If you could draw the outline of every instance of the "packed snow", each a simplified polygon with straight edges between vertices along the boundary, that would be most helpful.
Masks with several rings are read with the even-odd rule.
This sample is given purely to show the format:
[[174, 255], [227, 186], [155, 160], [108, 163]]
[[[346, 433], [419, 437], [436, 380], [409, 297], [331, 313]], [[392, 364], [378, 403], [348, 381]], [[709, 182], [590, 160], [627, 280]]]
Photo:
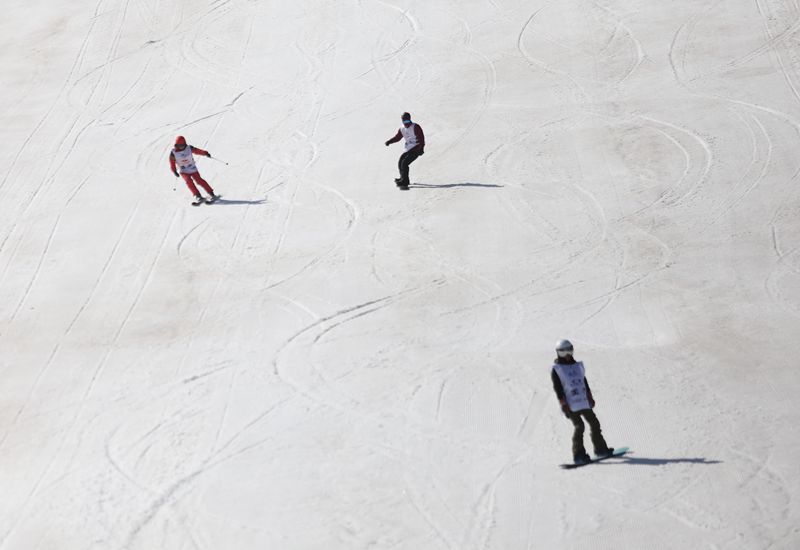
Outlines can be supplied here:
[[[800, 344], [800, 5], [796, 0], [551, 0], [110, 0], [61, 2], [4, 0], [0, 44], [0, 550], [334, 550], [691, 549], [800, 549], [800, 383], [796, 370]], [[571, 461], [571, 424], [561, 413], [550, 379], [555, 342], [569, 337], [586, 368], [608, 444], [632, 448], [628, 455], [568, 472], [557, 465]], [[177, 134], [213, 155], [196, 159], [201, 173], [222, 197], [217, 204], [191, 207], [191, 192], [169, 170], [168, 155]], [[411, 189], [401, 192], [393, 182], [402, 145], [383, 146], [397, 131], [404, 110], [426, 131], [426, 153], [411, 165]]]

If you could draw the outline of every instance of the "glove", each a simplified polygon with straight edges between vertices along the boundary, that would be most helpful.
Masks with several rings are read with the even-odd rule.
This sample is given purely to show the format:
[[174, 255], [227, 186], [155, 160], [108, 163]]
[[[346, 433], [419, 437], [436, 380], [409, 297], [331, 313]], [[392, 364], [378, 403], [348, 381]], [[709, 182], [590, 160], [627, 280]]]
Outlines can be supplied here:
[[571, 410], [570, 410], [569, 406], [565, 400], [560, 400], [561, 409], [565, 416], [565, 417], [569, 418]]
[[173, 173], [175, 177], [180, 177], [178, 172], [174, 170], [173, 169]]
[[388, 146], [391, 144], [389, 143], [391, 142], [387, 141], [385, 142], [385, 146], [389, 147]]
[[211, 158], [211, 156], [210, 152], [207, 152], [206, 155], [208, 158]]
[[595, 401], [590, 396], [589, 401], [590, 407], [593, 408], [595, 407]]
[[424, 150], [420, 150], [419, 155], [420, 156], [424, 155]]

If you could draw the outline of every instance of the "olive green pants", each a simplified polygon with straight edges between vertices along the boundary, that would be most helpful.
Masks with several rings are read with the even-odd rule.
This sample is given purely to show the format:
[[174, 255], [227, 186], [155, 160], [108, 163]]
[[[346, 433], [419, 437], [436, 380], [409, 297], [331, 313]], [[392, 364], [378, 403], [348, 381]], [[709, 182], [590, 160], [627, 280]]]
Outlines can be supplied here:
[[604, 454], [608, 448], [603, 436], [599, 420], [591, 408], [569, 413], [569, 418], [573, 424], [574, 428], [572, 443], [572, 451], [574, 457], [585, 455], [584, 436], [585, 426], [583, 420], [585, 418], [590, 427], [590, 436], [595, 454]]

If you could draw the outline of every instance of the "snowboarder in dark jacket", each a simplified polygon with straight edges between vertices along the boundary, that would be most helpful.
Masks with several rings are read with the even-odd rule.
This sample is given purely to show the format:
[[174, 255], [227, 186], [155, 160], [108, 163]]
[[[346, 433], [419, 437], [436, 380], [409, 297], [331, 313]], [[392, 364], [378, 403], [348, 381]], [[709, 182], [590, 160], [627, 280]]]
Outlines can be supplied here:
[[385, 142], [386, 146], [405, 138], [405, 150], [399, 159], [398, 165], [400, 177], [394, 180], [400, 189], [408, 189], [409, 185], [409, 165], [420, 156], [424, 154], [425, 140], [424, 134], [421, 126], [412, 122], [410, 113], [404, 112], [401, 118], [403, 125], [398, 131], [395, 136]]
[[575, 361], [573, 355], [574, 347], [568, 340], [560, 340], [556, 347], [557, 356], [551, 371], [551, 377], [554, 389], [564, 414], [573, 423], [574, 429], [572, 441], [572, 449], [574, 461], [577, 465], [591, 461], [585, 449], [583, 439], [585, 429], [583, 418], [589, 423], [591, 438], [595, 455], [599, 457], [607, 456], [613, 453], [613, 448], [608, 447], [603, 437], [600, 424], [593, 410], [595, 403], [586, 377], [583, 363]]

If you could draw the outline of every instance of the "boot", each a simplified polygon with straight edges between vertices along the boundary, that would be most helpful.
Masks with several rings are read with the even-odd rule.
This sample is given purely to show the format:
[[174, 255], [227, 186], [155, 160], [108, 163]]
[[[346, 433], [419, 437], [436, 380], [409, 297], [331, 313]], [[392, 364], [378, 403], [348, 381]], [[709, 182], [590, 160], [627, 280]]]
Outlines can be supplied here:
[[613, 454], [615, 448], [611, 447], [607, 447], [606, 449], [599, 451], [595, 450], [595, 453], [596, 457], [600, 458], [604, 458], [609, 456]]
[[591, 459], [588, 454], [585, 453], [581, 455], [576, 455], [574, 458], [574, 464], [578, 465], [583, 464], [585, 464], [591, 462]]

